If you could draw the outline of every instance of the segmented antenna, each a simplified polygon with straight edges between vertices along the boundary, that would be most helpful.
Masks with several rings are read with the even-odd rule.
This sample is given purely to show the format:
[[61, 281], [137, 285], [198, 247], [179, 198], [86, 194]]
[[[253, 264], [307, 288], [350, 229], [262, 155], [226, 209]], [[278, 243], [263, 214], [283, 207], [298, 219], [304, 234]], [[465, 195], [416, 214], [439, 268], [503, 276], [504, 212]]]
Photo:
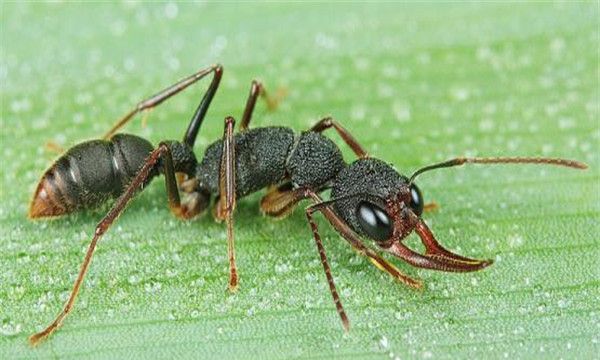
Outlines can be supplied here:
[[411, 176], [409, 182], [410, 185], [417, 176], [423, 173], [434, 169], [460, 166], [468, 163], [477, 164], [545, 164], [550, 165], [563, 166], [578, 169], [587, 169], [588, 166], [584, 163], [578, 161], [566, 159], [556, 158], [526, 157], [498, 157], [480, 158], [476, 157], [470, 158], [464, 157], [461, 157], [423, 167], [414, 172]]

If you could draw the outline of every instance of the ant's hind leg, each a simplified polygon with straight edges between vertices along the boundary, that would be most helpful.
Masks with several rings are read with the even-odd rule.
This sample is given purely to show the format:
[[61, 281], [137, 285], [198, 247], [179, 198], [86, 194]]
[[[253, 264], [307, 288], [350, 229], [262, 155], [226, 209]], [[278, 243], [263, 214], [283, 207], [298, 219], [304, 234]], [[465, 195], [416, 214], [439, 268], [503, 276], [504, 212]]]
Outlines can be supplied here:
[[367, 158], [368, 154], [358, 142], [350, 133], [347, 129], [346, 129], [338, 122], [331, 117], [327, 117], [322, 119], [309, 130], [318, 133], [333, 127], [337, 132], [343, 140], [353, 151], [357, 157], [362, 158]]
[[233, 292], [237, 289], [238, 283], [238, 277], [235, 259], [233, 222], [233, 215], [236, 204], [235, 164], [235, 148], [233, 132], [235, 121], [232, 117], [225, 118], [225, 126], [223, 138], [223, 146], [219, 177], [219, 200], [216, 213], [218, 219], [226, 219], [227, 231], [228, 256], [230, 268], [229, 285], [229, 290]]
[[[45, 329], [31, 336], [29, 339], [30, 345], [36, 345], [43, 341], [62, 325], [62, 322], [71, 311], [92, 259], [97, 243], [103, 235], [124, 210], [129, 202], [134, 196], [138, 190], [149, 178], [153, 176], [159, 158], [163, 158], [167, 167], [171, 166], [172, 171], [172, 160], [170, 160], [170, 152], [168, 146], [163, 143], [149, 155], [146, 161], [130, 184], [119, 198], [111, 209], [99, 223], [96, 228], [70, 295], [63, 309], [52, 323]], [[175, 183], [174, 189], [177, 190], [173, 172], [166, 171], [167, 177], [167, 189], [169, 193], [169, 203], [172, 210], [179, 207], [179, 197], [178, 193], [172, 191]]]
[[[195, 128], [195, 133], [190, 136], [192, 146], [195, 139], [195, 134], [200, 125], [216, 91], [222, 75], [223, 69], [221, 65], [214, 65], [202, 69], [191, 75], [162, 90], [156, 94], [140, 102], [132, 109], [119, 119], [115, 124], [102, 138], [107, 139], [113, 135], [122, 127], [134, 117], [137, 113], [154, 108], [164, 101], [177, 94], [204, 77], [210, 73], [214, 73], [213, 79], [200, 104], [192, 120], [188, 129], [188, 133]], [[188, 139], [188, 135], [186, 135], [186, 140]]]

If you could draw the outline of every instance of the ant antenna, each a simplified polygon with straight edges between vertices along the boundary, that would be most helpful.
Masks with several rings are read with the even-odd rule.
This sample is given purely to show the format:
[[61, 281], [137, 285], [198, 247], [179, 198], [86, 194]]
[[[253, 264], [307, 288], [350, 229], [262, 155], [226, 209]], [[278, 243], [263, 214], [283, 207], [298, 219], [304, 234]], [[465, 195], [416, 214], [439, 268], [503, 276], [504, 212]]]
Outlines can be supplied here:
[[589, 167], [584, 163], [573, 160], [554, 158], [526, 157], [500, 157], [480, 158], [476, 157], [470, 158], [464, 157], [461, 157], [423, 167], [414, 172], [409, 179], [409, 186], [418, 175], [431, 170], [450, 167], [459, 166], [469, 163], [476, 164], [503, 164], [507, 163], [522, 164], [544, 164], [569, 167], [579, 169], [586, 169]]

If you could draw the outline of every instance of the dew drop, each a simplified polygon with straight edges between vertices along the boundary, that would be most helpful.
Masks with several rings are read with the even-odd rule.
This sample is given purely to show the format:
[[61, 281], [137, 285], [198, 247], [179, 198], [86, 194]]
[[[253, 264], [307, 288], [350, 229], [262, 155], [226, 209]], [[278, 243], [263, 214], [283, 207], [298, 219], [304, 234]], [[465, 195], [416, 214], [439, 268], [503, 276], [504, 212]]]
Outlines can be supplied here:
[[524, 242], [524, 240], [522, 236], [518, 234], [512, 234], [508, 237], [507, 241], [510, 247], [514, 248], [522, 246]]
[[140, 281], [140, 277], [136, 274], [131, 274], [128, 278], [128, 280], [129, 284], [134, 285], [138, 284]]
[[450, 94], [453, 99], [460, 102], [468, 100], [470, 97], [470, 93], [469, 89], [462, 87], [454, 87], [453, 89], [452, 87]]
[[275, 267], [275, 272], [278, 274], [283, 274], [287, 273], [291, 271], [293, 267], [290, 264], [286, 263], [282, 263], [280, 264], [276, 264]]
[[540, 304], [539, 304], [537, 308], [538, 312], [542, 313], [546, 312], [547, 308], [546, 304], [542, 303]]
[[570, 305], [570, 301], [566, 299], [560, 299], [557, 304], [559, 308], [563, 309], [568, 307]]
[[16, 335], [20, 333], [22, 329], [22, 324], [18, 323], [14, 323], [12, 320], [8, 319], [4, 319], [1, 324], [0, 327], [0, 334], [4, 336], [12, 336]]
[[401, 123], [405, 123], [410, 121], [411, 117], [411, 111], [410, 104], [406, 102], [399, 101], [395, 101], [392, 105], [392, 111], [397, 121]]
[[156, 293], [160, 291], [162, 286], [161, 283], [154, 281], [146, 283], [145, 282], [144, 287], [145, 291], [149, 293]]
[[390, 346], [388, 338], [385, 336], [381, 336], [379, 340], [379, 346], [384, 350], [388, 350]]
[[178, 6], [177, 4], [173, 2], [170, 2], [166, 4], [164, 10], [165, 17], [168, 19], [174, 19], [177, 17], [178, 13]]

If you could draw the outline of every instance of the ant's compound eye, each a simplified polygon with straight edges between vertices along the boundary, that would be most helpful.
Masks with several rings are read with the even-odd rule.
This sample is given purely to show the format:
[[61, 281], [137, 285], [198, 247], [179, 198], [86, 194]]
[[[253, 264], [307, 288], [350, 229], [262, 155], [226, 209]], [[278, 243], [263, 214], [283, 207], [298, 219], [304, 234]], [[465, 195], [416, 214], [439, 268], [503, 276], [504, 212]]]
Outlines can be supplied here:
[[392, 232], [392, 225], [388, 214], [378, 206], [366, 201], [361, 201], [358, 206], [356, 211], [356, 215], [363, 231], [371, 238], [377, 241], [384, 241], [390, 239]]
[[424, 207], [423, 198], [420, 190], [415, 184], [411, 184], [410, 190], [411, 196], [411, 203], [409, 204], [411, 208], [417, 216], [421, 216]]

